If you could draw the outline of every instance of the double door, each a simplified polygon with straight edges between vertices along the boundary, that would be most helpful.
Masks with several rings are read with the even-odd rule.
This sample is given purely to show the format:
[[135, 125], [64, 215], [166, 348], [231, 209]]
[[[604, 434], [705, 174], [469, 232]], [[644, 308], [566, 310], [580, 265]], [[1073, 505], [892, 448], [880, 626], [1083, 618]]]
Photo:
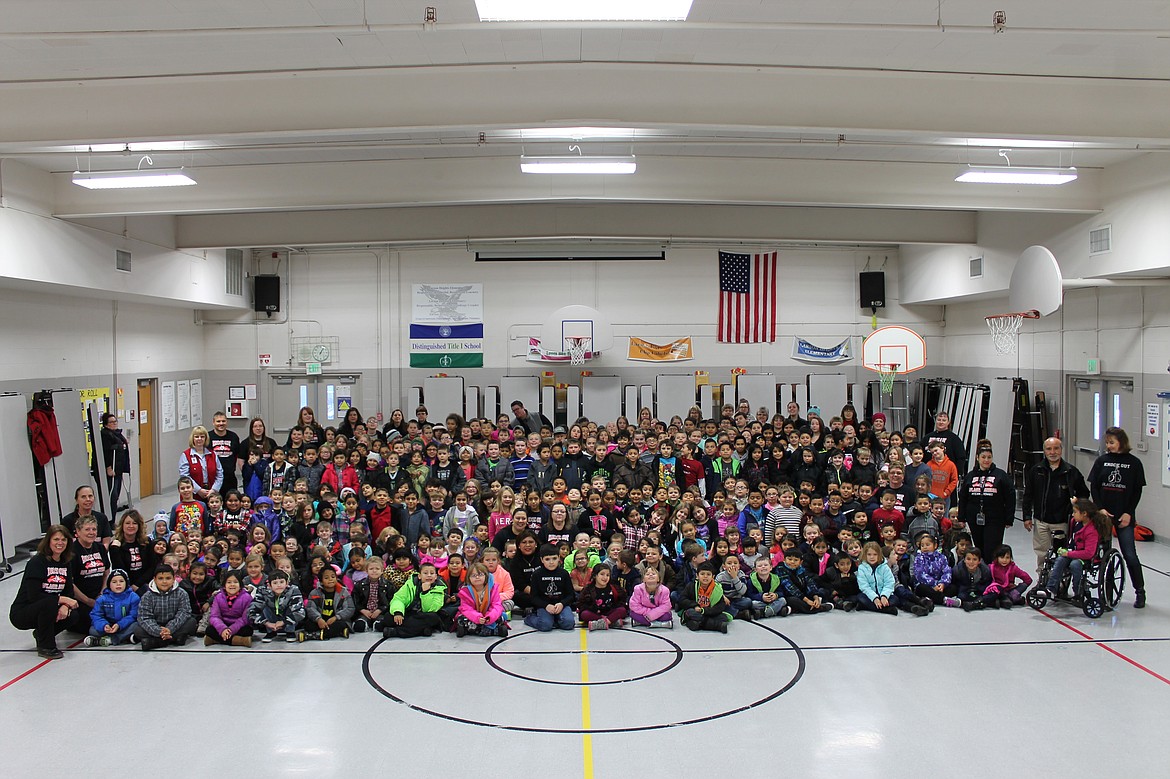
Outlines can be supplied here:
[[1105, 430], [1110, 427], [1124, 428], [1134, 443], [1140, 436], [1141, 430], [1138, 426], [1141, 422], [1136, 405], [1133, 379], [1126, 377], [1070, 376], [1068, 392], [1070, 416], [1067, 429], [1071, 432], [1071, 446], [1066, 443], [1065, 458], [1072, 462], [1086, 475], [1098, 456], [1104, 452]]
[[316, 422], [323, 427], [337, 427], [344, 419], [346, 412], [360, 395], [361, 374], [326, 374], [314, 375], [279, 373], [271, 373], [269, 377], [269, 401], [267, 408], [272, 411], [264, 418], [270, 435], [283, 445], [289, 431], [296, 422], [301, 408], [307, 406], [313, 409]]

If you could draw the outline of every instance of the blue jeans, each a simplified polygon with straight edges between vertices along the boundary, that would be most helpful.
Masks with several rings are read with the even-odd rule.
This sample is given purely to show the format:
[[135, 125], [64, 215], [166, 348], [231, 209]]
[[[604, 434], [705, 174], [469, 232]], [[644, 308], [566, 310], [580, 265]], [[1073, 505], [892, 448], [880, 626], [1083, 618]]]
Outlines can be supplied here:
[[1144, 577], [1140, 561], [1137, 554], [1135, 539], [1135, 520], [1131, 520], [1127, 527], [1116, 527], [1118, 545], [1127, 567], [1131, 581], [1136, 591], [1144, 593]]
[[564, 630], [571, 630], [575, 628], [576, 622], [575, 616], [570, 608], [566, 607], [558, 614], [554, 616], [542, 607], [523, 619], [525, 624], [541, 632], [548, 632], [556, 628]]
[[89, 632], [89, 636], [99, 638], [104, 637], [108, 637], [112, 639], [112, 644], [117, 645], [123, 643], [128, 640], [131, 634], [133, 633], [137, 623], [131, 623], [129, 627], [123, 629], [111, 635], [92, 626]]
[[1058, 589], [1065, 570], [1071, 571], [1072, 595], [1079, 595], [1084, 561], [1080, 559], [1062, 556], [1056, 558], [1045, 588], [1052, 594]]

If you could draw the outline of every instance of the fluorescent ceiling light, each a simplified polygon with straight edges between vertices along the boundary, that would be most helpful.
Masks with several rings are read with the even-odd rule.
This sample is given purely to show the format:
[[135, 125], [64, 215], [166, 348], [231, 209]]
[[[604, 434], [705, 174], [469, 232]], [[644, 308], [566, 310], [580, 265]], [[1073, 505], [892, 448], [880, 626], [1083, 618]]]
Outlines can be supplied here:
[[693, 0], [476, 0], [477, 10], [481, 21], [686, 21]]
[[521, 156], [521, 169], [523, 173], [558, 174], [634, 174], [637, 168], [634, 156], [614, 157], [566, 155], [567, 156]]
[[1076, 167], [1059, 168], [989, 166], [968, 166], [954, 180], [960, 182], [975, 183], [1036, 185], [1057, 185], [1076, 180], [1078, 176]]
[[197, 183], [193, 177], [183, 169], [151, 169], [120, 171], [92, 172], [75, 171], [71, 180], [75, 184], [90, 189], [114, 189], [147, 188], [189, 186]]
[[519, 130], [520, 137], [524, 139], [562, 139], [579, 140], [589, 138], [621, 138], [626, 139], [634, 137], [636, 130], [632, 128], [581, 127], [564, 127], [560, 128], [523, 128]]
[[1076, 148], [1078, 143], [1070, 141], [1041, 140], [990, 138], [968, 138], [965, 145], [980, 147], [1020, 149], [1018, 148]]

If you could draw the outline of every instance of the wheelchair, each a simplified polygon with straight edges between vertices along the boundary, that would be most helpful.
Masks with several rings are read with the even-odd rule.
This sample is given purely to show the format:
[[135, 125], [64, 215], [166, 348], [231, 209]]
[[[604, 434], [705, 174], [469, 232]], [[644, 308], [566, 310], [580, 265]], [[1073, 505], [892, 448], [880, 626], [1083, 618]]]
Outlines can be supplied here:
[[[1093, 558], [1085, 561], [1081, 572], [1079, 604], [1085, 616], [1095, 619], [1116, 608], [1123, 595], [1126, 579], [1126, 567], [1121, 553], [1106, 539], [1099, 547]], [[1046, 584], [1059, 556], [1056, 551], [1063, 546], [1066, 540], [1064, 533], [1054, 533], [1052, 547], [1047, 554], [1038, 576], [1037, 586], [1025, 596], [1028, 605], [1037, 610], [1042, 609], [1050, 600], [1045, 590]], [[1073, 573], [1071, 567], [1065, 570], [1057, 589], [1058, 594], [1070, 592]], [[1053, 593], [1053, 600], [1064, 600]], [[1073, 604], [1078, 601], [1069, 599]]]

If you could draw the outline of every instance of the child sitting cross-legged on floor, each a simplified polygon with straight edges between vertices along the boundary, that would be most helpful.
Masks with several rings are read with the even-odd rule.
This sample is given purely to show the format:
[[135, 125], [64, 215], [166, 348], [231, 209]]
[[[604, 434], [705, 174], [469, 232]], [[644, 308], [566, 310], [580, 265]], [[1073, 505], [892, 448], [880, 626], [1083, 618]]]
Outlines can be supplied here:
[[698, 566], [695, 579], [680, 593], [678, 606], [684, 626], [693, 631], [704, 630], [727, 633], [731, 614], [727, 613], [723, 590], [715, 580], [715, 569], [709, 562], [703, 562]]
[[288, 573], [278, 568], [269, 575], [267, 585], [259, 589], [253, 599], [250, 611], [250, 619], [256, 631], [262, 633], [262, 642], [271, 642], [277, 635], [284, 634], [286, 642], [297, 642], [297, 627], [305, 619], [305, 612], [303, 598], [298, 587], [291, 583]]
[[340, 583], [338, 573], [332, 566], [327, 564], [318, 574], [319, 584], [311, 593], [305, 603], [306, 619], [305, 629], [298, 634], [298, 639], [310, 638], [320, 640], [338, 637], [349, 638], [350, 621], [354, 613], [354, 603], [348, 590]]
[[99, 646], [106, 647], [119, 644], [127, 640], [133, 641], [133, 631], [136, 626], [139, 604], [139, 596], [129, 588], [129, 578], [127, 572], [121, 569], [114, 569], [109, 575], [106, 588], [96, 600], [90, 615], [92, 626], [84, 642], [86, 646]]
[[510, 629], [505, 618], [500, 589], [484, 563], [478, 562], [472, 564], [468, 570], [467, 584], [460, 588], [458, 594], [459, 602], [458, 613], [455, 621], [457, 636], [461, 638], [467, 635], [506, 637]]
[[248, 619], [252, 597], [243, 587], [242, 578], [234, 572], [227, 575], [221, 589], [213, 598], [210, 611], [209, 622], [204, 641], [206, 646], [221, 643], [234, 646], [251, 647], [253, 628]]
[[637, 625], [672, 629], [674, 625], [670, 593], [666, 586], [661, 584], [657, 568], [647, 567], [642, 575], [642, 582], [636, 585], [629, 601], [629, 610], [632, 623]]
[[613, 582], [613, 571], [607, 563], [599, 563], [593, 567], [591, 579], [578, 596], [577, 605], [579, 618], [587, 626], [589, 631], [607, 629], [611, 627], [622, 627], [624, 618], [628, 615], [625, 592]]

